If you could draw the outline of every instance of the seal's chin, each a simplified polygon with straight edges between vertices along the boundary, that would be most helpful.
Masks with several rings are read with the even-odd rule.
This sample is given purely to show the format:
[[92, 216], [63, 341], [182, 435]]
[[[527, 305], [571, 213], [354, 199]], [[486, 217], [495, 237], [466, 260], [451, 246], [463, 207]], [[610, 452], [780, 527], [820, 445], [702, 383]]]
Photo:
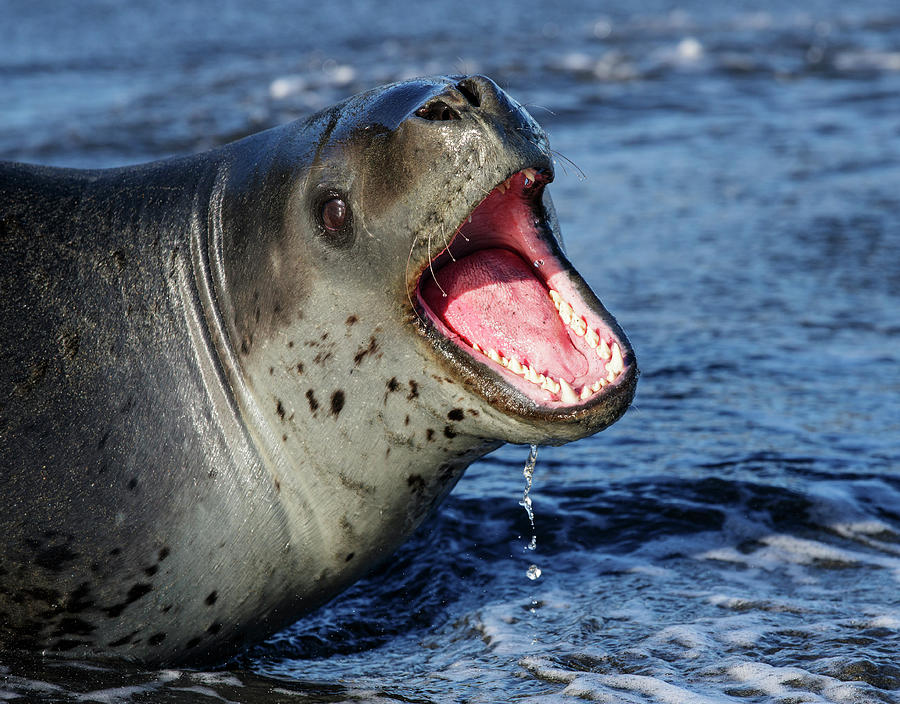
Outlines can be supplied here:
[[588, 289], [566, 261], [556, 256], [540, 195], [550, 176], [536, 169], [523, 169], [493, 189], [462, 224], [448, 246], [431, 261], [419, 277], [416, 289], [418, 310], [426, 316], [434, 333], [457, 348], [457, 362], [487, 366], [507, 386], [523, 395], [537, 407], [547, 410], [593, 405], [616, 388], [630, 370], [630, 348], [605, 321], [605, 311], [595, 310], [580, 292]]

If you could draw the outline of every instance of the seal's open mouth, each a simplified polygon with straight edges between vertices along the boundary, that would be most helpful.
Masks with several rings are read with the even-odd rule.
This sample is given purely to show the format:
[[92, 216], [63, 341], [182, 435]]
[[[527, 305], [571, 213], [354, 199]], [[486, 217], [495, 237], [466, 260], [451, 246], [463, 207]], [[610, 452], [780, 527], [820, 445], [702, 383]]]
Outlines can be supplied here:
[[465, 352], [474, 361], [485, 365], [540, 407], [552, 409], [591, 403], [613, 389], [632, 364], [629, 347], [605, 320], [608, 314], [589, 305], [579, 291], [587, 288], [565, 260], [555, 255], [541, 199], [542, 189], [551, 177], [540, 170], [525, 168], [494, 188], [458, 229], [450, 244], [423, 270], [416, 287], [418, 306], [439, 333]]

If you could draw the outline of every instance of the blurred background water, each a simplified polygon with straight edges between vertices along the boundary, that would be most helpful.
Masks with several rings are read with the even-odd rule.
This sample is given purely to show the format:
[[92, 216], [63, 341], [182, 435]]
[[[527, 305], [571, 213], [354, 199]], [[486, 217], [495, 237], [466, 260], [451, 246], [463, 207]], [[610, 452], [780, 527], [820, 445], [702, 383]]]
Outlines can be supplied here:
[[[614, 428], [573, 445], [539, 450], [533, 493], [538, 550], [524, 551], [532, 530], [520, 505], [527, 448], [505, 447], [472, 467], [437, 515], [383, 568], [321, 610], [221, 669], [155, 671], [0, 654], [0, 700], [119, 702], [686, 702], [900, 702], [900, 130], [900, 9], [895, 0], [710, 3], [701, 0], [555, 3], [367, 2], [157, 2], [0, 0], [0, 158], [82, 167], [112, 166], [198, 151], [313, 112], [361, 89], [416, 75], [478, 71], [492, 76], [542, 122], [559, 157], [552, 189], [572, 260], [630, 334], [643, 371], [634, 407]], [[543, 572], [534, 582], [524, 574], [533, 561]]]

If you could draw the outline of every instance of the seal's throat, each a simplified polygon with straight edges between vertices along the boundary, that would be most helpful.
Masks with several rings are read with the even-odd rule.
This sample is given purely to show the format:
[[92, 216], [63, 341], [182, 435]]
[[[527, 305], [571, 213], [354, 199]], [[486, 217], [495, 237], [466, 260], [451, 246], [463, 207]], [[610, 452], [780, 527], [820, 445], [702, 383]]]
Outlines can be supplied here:
[[448, 246], [430, 262], [420, 278], [416, 289], [419, 305], [439, 332], [476, 361], [486, 365], [539, 406], [554, 408], [591, 402], [617, 383], [628, 365], [627, 347], [605, 321], [603, 313], [594, 309], [579, 292], [586, 287], [565, 260], [553, 253], [540, 195], [549, 176], [534, 169], [523, 169], [492, 190], [464, 222]]

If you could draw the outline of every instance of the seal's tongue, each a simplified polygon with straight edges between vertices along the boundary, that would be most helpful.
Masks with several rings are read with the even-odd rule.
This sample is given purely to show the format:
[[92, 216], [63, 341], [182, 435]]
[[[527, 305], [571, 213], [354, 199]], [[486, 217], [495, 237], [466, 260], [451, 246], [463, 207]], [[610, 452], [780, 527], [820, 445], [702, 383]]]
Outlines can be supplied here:
[[507, 358], [514, 358], [531, 366], [537, 371], [570, 381], [588, 371], [588, 363], [582, 353], [573, 346], [568, 329], [562, 322], [544, 286], [520, 257], [506, 249], [490, 249], [478, 251], [442, 267], [423, 283], [422, 293], [431, 310], [450, 328], [471, 344], [476, 343], [486, 352], [492, 349]]

